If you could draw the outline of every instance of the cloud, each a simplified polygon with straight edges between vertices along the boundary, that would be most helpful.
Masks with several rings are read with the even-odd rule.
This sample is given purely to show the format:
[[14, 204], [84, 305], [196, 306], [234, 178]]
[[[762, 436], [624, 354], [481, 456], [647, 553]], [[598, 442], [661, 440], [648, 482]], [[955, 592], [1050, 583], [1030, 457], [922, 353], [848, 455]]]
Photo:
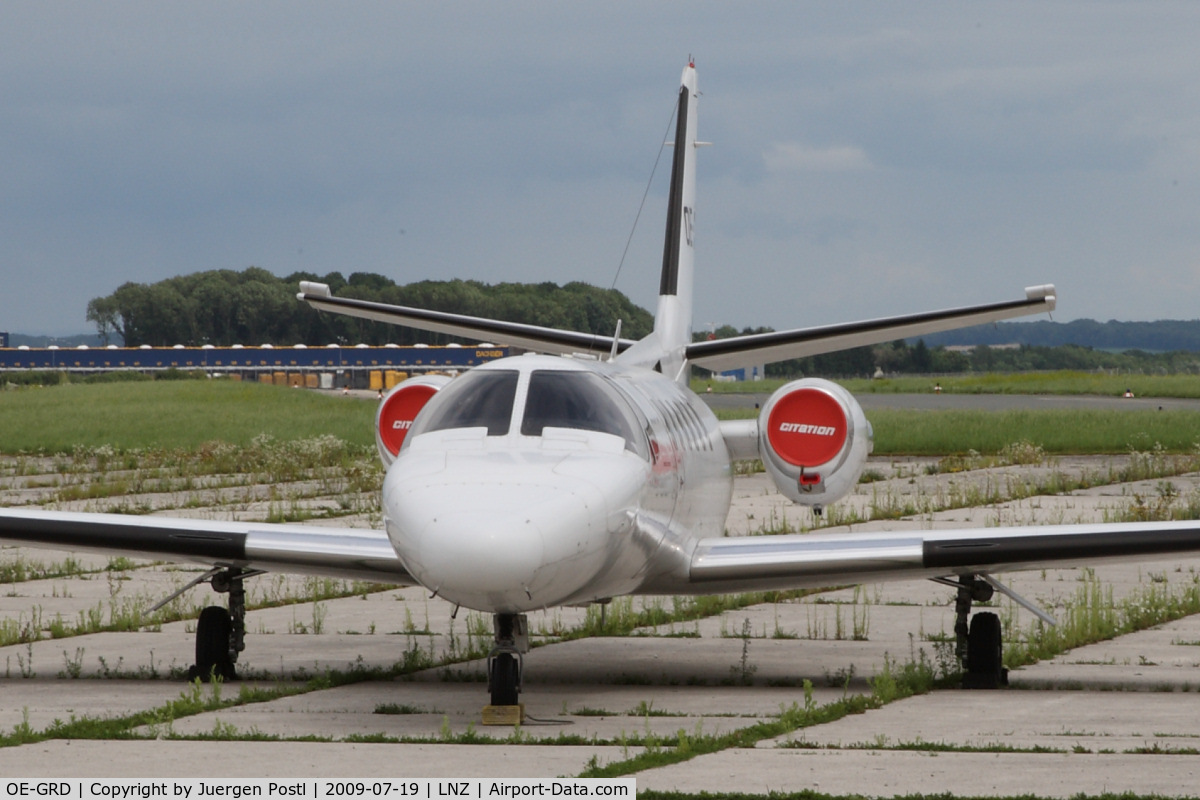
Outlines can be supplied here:
[[858, 171], [870, 169], [872, 165], [866, 153], [860, 148], [852, 146], [813, 147], [799, 142], [778, 142], [771, 145], [763, 155], [763, 161], [768, 171], [773, 172], [789, 171], [802, 172], [835, 172]]
[[[462, 276], [487, 281], [610, 281], [670, 123], [683, 59], [693, 52], [701, 73], [700, 138], [716, 143], [698, 156], [698, 302], [710, 304], [702, 317], [740, 325], [791, 324], [799, 312], [796, 294], [774, 290], [781, 275], [803, 276], [805, 298], [827, 297], [854, 278], [846, 300], [805, 304], [804, 324], [997, 299], [1025, 284], [1058, 282], [1061, 317], [1142, 319], [1195, 317], [1194, 267], [1200, 248], [1200, 62], [1194, 56], [1200, 4], [1048, 4], [1024, 0], [962, 4], [829, 4], [708, 5], [691, 15], [665, 4], [543, 5], [364, 3], [336, 7], [307, 0], [168, 4], [139, 0], [61, 10], [59, 4], [9, 0], [0, 33], [0, 277], [0, 330], [61, 335], [87, 329], [85, 303], [129, 280], [147, 282], [208, 268], [379, 272], [408, 280]], [[648, 308], [655, 302], [669, 168], [660, 164], [619, 287]], [[1129, 264], [1144, 264], [1182, 289], [1170, 292], [1129, 274]], [[920, 264], [928, 274], [887, 283], [886, 264]]]

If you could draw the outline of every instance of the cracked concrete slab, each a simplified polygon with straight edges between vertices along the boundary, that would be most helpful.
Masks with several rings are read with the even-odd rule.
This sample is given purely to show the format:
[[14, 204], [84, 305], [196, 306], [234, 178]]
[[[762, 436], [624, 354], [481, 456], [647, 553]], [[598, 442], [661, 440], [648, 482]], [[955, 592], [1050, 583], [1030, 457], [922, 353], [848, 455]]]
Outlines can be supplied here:
[[[634, 635], [548, 643], [552, 635], [581, 623], [584, 609], [558, 609], [530, 617], [536, 647], [525, 660], [527, 723], [520, 728], [484, 728], [478, 721], [486, 697], [483, 659], [425, 670], [407, 679], [356, 683], [182, 718], [141, 733], [182, 736], [249, 733], [286, 738], [323, 737], [334, 741], [51, 741], [0, 749], [0, 773], [8, 775], [203, 777], [218, 760], [224, 775], [253, 777], [328, 776], [514, 777], [577, 774], [590, 764], [628, 759], [639, 741], [729, 732], [777, 717], [782, 709], [805, 702], [805, 680], [817, 705], [862, 691], [889, 659], [936, 658], [954, 624], [952, 591], [927, 581], [868, 585], [725, 611], [712, 617], [642, 629]], [[1184, 796], [1192, 792], [1200, 726], [1200, 618], [1190, 618], [1087, 646], [1012, 672], [1010, 689], [991, 692], [940, 691], [773, 739], [637, 774], [638, 787], [716, 792], [815, 789], [886, 796], [914, 792], [1067, 796], [1081, 792], [1132, 791]], [[332, 670], [387, 668], [410, 653], [440, 655], [488, 646], [491, 620], [464, 612], [452, 621], [451, 607], [419, 588], [365, 591], [330, 600], [286, 602], [306, 589], [305, 579], [264, 576], [248, 587], [252, 599], [284, 603], [248, 613], [247, 651], [238, 663], [253, 685], [297, 685], [294, 680]], [[0, 732], [77, 717], [118, 716], [161, 707], [190, 688], [169, 676], [191, 663], [193, 621], [140, 630], [46, 639], [0, 648]], [[143, 565], [121, 570], [6, 584], [0, 614], [16, 624], [99, 610], [107, 619], [123, 598], [159, 597], [197, 573], [162, 565]], [[1157, 591], [1182, 591], [1197, 581], [1200, 559], [1013, 573], [1004, 581], [1054, 614], [1097, 585], [1116, 603]], [[1027, 524], [1101, 517], [1136, 494], [1152, 498], [1158, 483], [1143, 481], [850, 526], [855, 530]], [[1045, 475], [1021, 467], [929, 475], [924, 461], [878, 463], [882, 480], [861, 486], [851, 501], [864, 510], [881, 497], [956, 490]], [[728, 528], [746, 534], [767, 524], [810, 526], [812, 513], [785, 503], [759, 474], [737, 479]], [[1036, 624], [1029, 613], [1005, 601], [994, 607], [1017, 636]], [[3, 550], [3, 558], [61, 562], [64, 554], [20, 548]], [[1078, 459], [1057, 467], [1078, 474], [1107, 468], [1103, 459]], [[182, 601], [197, 608], [220, 599], [203, 586]], [[909, 752], [896, 748], [926, 743], [959, 747], [959, 752]], [[465, 736], [515, 742], [489, 745], [444, 743]], [[381, 735], [412, 744], [370, 744], [348, 740]], [[1193, 475], [1170, 479], [1184, 494], [1200, 483]], [[672, 598], [644, 598], [632, 603], [673, 608]], [[103, 571], [109, 560], [86, 555], [87, 568]], [[240, 683], [221, 687], [226, 697], [237, 693]], [[960, 752], [968, 747], [1000, 749], [1004, 752]], [[220, 513], [219, 509], [192, 508], [196, 515]]]

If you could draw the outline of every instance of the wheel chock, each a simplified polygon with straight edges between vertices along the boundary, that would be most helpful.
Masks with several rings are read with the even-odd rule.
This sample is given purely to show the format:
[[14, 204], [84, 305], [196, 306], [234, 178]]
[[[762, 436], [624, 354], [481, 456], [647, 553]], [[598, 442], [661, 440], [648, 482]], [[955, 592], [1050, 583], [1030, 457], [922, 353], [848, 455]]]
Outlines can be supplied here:
[[482, 724], [489, 726], [512, 726], [522, 724], [525, 718], [525, 708], [523, 703], [516, 705], [487, 705], [482, 708]]

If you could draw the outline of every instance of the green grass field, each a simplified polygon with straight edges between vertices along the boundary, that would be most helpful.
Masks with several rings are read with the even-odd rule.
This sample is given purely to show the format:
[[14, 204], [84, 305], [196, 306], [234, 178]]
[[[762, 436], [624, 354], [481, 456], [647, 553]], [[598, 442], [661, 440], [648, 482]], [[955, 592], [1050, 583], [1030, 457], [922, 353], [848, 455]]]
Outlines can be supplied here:
[[945, 393], [976, 394], [1025, 394], [1121, 396], [1127, 388], [1139, 397], [1200, 398], [1200, 375], [1139, 375], [1065, 371], [1048, 372], [1000, 373], [941, 377], [935, 380], [926, 376], [840, 381], [846, 388], [855, 393], [931, 393], [935, 383], [939, 383]]
[[[878, 393], [916, 394], [933, 392], [935, 383], [940, 384], [944, 393], [979, 394], [1048, 394], [1121, 396], [1128, 387], [1139, 397], [1200, 398], [1200, 375], [1155, 375], [1109, 374], [1069, 371], [1017, 373], [992, 373], [934, 377], [926, 376], [905, 376], [877, 379], [852, 379], [836, 381], [855, 394]], [[747, 382], [715, 382], [696, 380], [692, 382], [693, 389], [702, 394], [710, 387], [715, 393], [735, 393], [768, 394], [786, 383], [782, 378]]]
[[356, 446], [372, 446], [375, 402], [354, 397], [241, 382], [185, 380], [62, 385], [0, 392], [0, 452], [69, 452], [78, 446], [90, 448], [107, 445], [119, 450], [194, 448], [208, 441], [223, 441], [242, 446], [264, 434], [285, 442], [329, 434]]
[[[79, 447], [109, 446], [117, 450], [194, 449], [205, 442], [222, 441], [243, 446], [263, 434], [285, 442], [330, 434], [358, 448], [373, 445], [375, 400], [249, 383], [187, 380], [96, 384], [71, 384], [0, 392], [0, 452], [64, 453]], [[1170, 452], [1193, 452], [1200, 441], [1200, 412], [1182, 411], [1149, 412], [1060, 410], [1004, 412], [876, 410], [867, 414], [875, 429], [876, 455], [945, 455], [975, 450], [989, 455], [1017, 441], [1029, 441], [1051, 454], [1116, 453], [1161, 447]]]
[[[985, 454], [995, 454], [1008, 445], [1024, 441], [1039, 446], [1048, 454], [1112, 454], [1159, 449], [1171, 453], [1192, 453], [1200, 449], [1200, 411], [1149, 411], [1142, 413], [1123, 411], [1089, 410], [938, 411], [899, 409], [874, 409], [865, 412], [873, 427], [875, 440], [874, 455], [942, 455], [963, 454], [970, 450]], [[757, 416], [756, 410], [724, 410], [717, 415], [722, 419], [745, 419]]]
[[1145, 452], [1159, 448], [1172, 453], [1194, 453], [1200, 441], [1200, 412], [1191, 411], [1135, 412], [1094, 410], [1018, 410], [994, 412], [878, 409], [866, 413], [875, 431], [875, 455], [946, 455], [974, 450], [986, 454], [994, 454], [1006, 446], [1019, 441], [1026, 441], [1039, 446], [1048, 454], [1108, 454], [1134, 451]]

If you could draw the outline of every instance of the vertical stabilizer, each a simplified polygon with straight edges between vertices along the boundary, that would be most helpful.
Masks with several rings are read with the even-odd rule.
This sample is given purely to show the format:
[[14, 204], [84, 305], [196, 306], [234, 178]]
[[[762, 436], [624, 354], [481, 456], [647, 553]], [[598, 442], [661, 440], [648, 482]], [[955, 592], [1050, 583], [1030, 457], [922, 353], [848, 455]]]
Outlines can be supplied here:
[[[673, 146], [672, 167], [660, 288], [660, 296], [680, 296], [681, 269], [686, 266], [689, 273], [692, 258], [691, 217], [694, 201], [694, 152], [695, 147], [694, 128], [696, 109], [692, 100], [695, 93], [695, 66], [690, 64], [684, 71], [678, 98], [676, 131]], [[686, 265], [681, 264], [681, 259], [687, 259]]]
[[691, 341], [692, 325], [693, 258], [693, 228], [695, 201], [696, 101], [697, 100], [695, 63], [689, 63], [683, 71], [678, 97], [668, 208], [660, 285], [660, 292], [653, 335], [624, 353], [620, 359], [658, 367], [664, 373], [681, 382], [687, 382], [685, 349]]

